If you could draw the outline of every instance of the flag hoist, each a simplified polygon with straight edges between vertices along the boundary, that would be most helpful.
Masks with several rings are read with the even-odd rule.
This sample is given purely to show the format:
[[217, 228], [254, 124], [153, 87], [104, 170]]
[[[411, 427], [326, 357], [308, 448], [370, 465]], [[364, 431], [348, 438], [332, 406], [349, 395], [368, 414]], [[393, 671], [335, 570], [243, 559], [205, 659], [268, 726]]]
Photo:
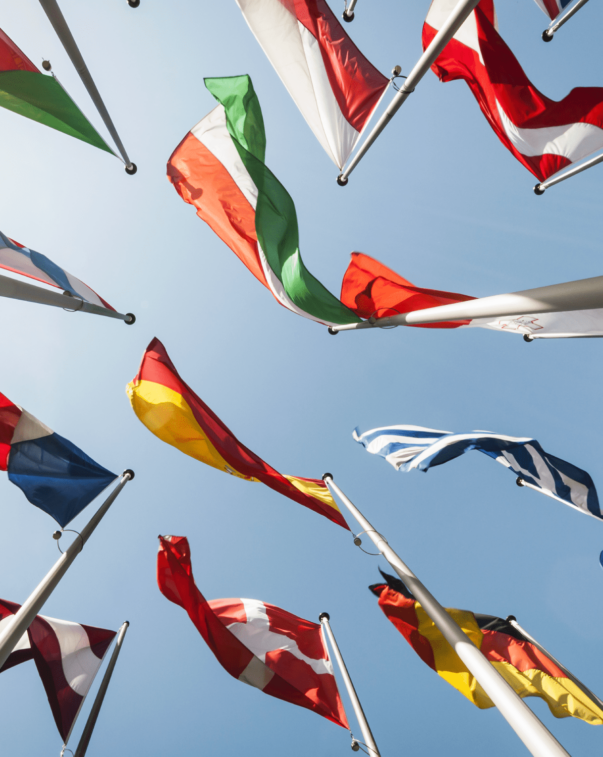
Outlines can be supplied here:
[[[534, 757], [569, 757], [568, 753], [496, 670], [477, 647], [389, 545], [385, 537], [378, 532], [335, 483], [330, 473], [325, 473], [323, 477], [330, 491], [335, 494], [357, 521], [362, 529], [361, 534], [366, 534], [418, 601], [447, 641]], [[356, 545], [361, 546], [360, 534], [354, 540]]]

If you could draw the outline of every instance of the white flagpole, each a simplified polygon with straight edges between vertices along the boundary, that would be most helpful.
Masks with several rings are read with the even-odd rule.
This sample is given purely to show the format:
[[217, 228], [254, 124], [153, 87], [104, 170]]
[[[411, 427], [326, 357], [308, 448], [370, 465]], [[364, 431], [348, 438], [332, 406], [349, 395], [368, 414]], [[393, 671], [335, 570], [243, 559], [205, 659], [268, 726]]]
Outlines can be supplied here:
[[[23, 635], [27, 630], [68, 569], [84, 546], [112, 504], [127, 482], [134, 478], [134, 472], [128, 468], [122, 475], [121, 480], [83, 529], [74, 541], [65, 551], [45, 577], [13, 617], [11, 622], [4, 631], [0, 632], [0, 668], [2, 667]], [[60, 538], [61, 532], [57, 531], [54, 538]]]
[[367, 137], [350, 163], [337, 178], [337, 183], [341, 186], [345, 186], [351, 173], [393, 117], [427, 72], [443, 50], [477, 5], [480, 0], [459, 0], [457, 5], [414, 67], [404, 83], [371, 132]]
[[[480, 651], [452, 618], [390, 546], [384, 536], [377, 532], [370, 523], [334, 482], [331, 473], [326, 473], [323, 477], [331, 493], [335, 493], [353, 516], [381, 554], [391, 566], [420, 603], [425, 611], [521, 740], [534, 757], [569, 757], [568, 753]], [[358, 546], [361, 542], [357, 536], [354, 541]]]
[[99, 92], [63, 15], [56, 0], [39, 0], [42, 7], [86, 88], [115, 143], [124, 161], [126, 173], [132, 175], [136, 173], [137, 169], [136, 165], [130, 160]]
[[124, 321], [128, 325], [132, 325], [136, 319], [133, 313], [124, 314], [87, 302], [66, 292], [62, 293], [52, 291], [2, 275], [0, 275], [0, 297], [32, 302], [45, 305], [62, 308], [73, 312], [78, 311], [100, 315]]
[[352, 22], [355, 16], [354, 9], [357, 3], [357, 0], [350, 0], [349, 4], [347, 4], [342, 17], [345, 22]]
[[542, 39], [546, 42], [552, 41], [554, 33], [571, 18], [581, 8], [585, 5], [588, 0], [578, 0], [561, 18], [557, 18], [542, 34]]
[[[369, 752], [370, 757], [380, 757], [380, 753], [375, 742], [374, 738], [353, 684], [342, 656], [330, 625], [330, 615], [324, 612], [319, 615], [319, 620], [326, 632], [329, 639], [349, 696], [364, 739]], [[357, 751], [357, 742], [352, 741], [352, 750]], [[75, 757], [79, 757], [76, 753]]]
[[533, 188], [535, 194], [540, 196], [544, 193], [546, 189], [559, 183], [592, 167], [602, 162], [603, 160], [603, 153], [598, 155], [563, 172], [555, 174], [550, 178], [543, 182], [536, 184]]
[[117, 661], [126, 632], [129, 626], [129, 622], [125, 621], [120, 628], [114, 649], [103, 678], [76, 750], [73, 757], [85, 757], [86, 752], [108, 687]]
[[406, 326], [441, 322], [446, 321], [470, 320], [480, 318], [498, 318], [543, 313], [564, 312], [599, 309], [603, 308], [603, 276], [590, 278], [511, 293], [492, 296], [420, 310], [379, 319], [372, 318], [360, 323], [329, 327], [329, 332], [333, 334], [342, 331], [377, 327]]

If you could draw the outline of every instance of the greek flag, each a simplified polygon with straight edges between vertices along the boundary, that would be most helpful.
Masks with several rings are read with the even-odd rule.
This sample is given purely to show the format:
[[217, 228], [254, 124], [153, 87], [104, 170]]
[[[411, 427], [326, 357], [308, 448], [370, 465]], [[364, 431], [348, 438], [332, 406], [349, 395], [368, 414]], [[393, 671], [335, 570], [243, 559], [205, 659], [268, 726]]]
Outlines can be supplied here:
[[368, 452], [382, 456], [398, 470], [407, 471], [414, 469], [426, 471], [431, 467], [442, 464], [472, 450], [477, 450], [491, 457], [511, 470], [516, 474], [518, 484], [538, 490], [584, 513], [603, 519], [595, 486], [589, 474], [573, 465], [545, 452], [537, 441], [531, 438], [518, 438], [482, 431], [461, 434], [409, 425], [399, 425], [373, 429], [361, 434], [358, 428], [353, 431], [354, 439], [365, 447]]

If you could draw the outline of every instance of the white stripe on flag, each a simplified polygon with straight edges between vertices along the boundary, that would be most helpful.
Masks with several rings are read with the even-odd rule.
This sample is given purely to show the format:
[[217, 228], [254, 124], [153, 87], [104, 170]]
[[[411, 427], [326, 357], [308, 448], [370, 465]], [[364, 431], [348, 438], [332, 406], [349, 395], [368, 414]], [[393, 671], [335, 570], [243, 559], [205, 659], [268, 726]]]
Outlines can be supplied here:
[[70, 687], [80, 696], [85, 697], [89, 690], [102, 661], [92, 651], [90, 647], [90, 641], [84, 628], [79, 624], [47, 617], [41, 616], [51, 627], [57, 638], [61, 653], [61, 658], [64, 675]]

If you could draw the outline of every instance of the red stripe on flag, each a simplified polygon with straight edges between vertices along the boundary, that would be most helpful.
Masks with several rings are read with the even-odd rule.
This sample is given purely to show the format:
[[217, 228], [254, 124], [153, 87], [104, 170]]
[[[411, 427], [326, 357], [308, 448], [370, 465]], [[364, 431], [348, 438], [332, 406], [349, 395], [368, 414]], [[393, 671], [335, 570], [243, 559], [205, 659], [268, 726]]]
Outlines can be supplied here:
[[7, 471], [8, 460], [13, 436], [16, 427], [22, 414], [22, 410], [8, 399], [6, 396], [0, 393], [0, 470]]

